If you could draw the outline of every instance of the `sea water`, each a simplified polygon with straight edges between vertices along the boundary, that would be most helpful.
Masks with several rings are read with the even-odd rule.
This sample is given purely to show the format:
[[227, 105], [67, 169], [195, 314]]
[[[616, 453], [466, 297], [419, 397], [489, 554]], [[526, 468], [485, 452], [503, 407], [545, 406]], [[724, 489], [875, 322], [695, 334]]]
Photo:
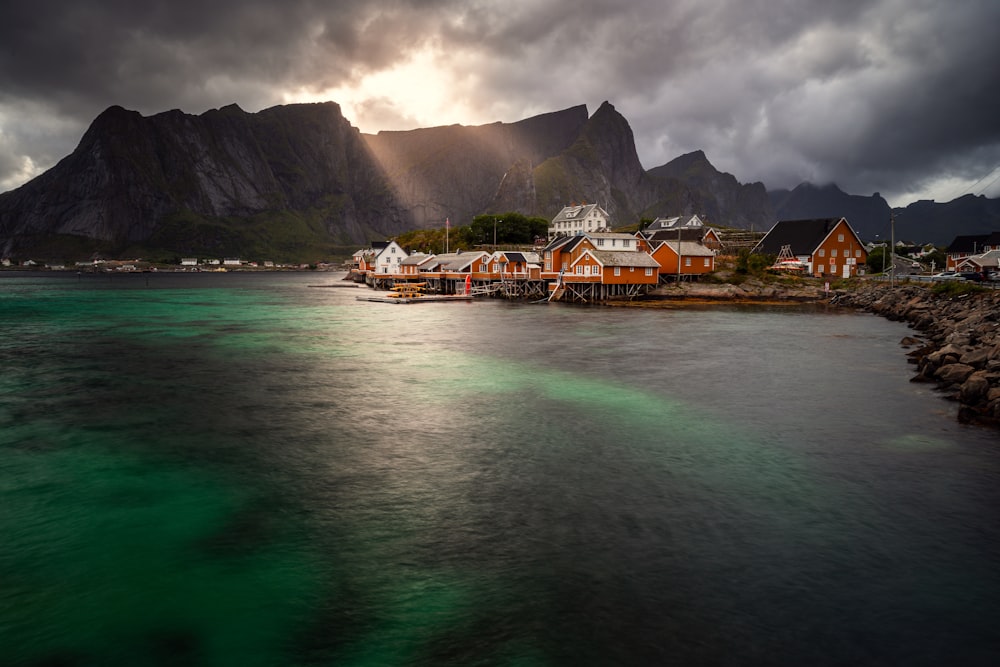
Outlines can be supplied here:
[[957, 424], [954, 405], [925, 385], [914, 384], [900, 342], [907, 328], [874, 316], [824, 308], [630, 309], [483, 301], [402, 305], [362, 302], [331, 273], [57, 275], [1, 274], [0, 295], [0, 665], [846, 665], [988, 665], [1000, 660], [1000, 449], [996, 432]]

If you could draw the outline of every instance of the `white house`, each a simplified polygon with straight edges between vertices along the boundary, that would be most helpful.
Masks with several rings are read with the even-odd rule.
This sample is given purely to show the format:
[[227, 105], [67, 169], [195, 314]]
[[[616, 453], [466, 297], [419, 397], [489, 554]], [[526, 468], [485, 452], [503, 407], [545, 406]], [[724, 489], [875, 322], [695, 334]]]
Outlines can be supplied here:
[[605, 230], [609, 227], [609, 214], [597, 204], [584, 204], [578, 205], [574, 204], [563, 208], [553, 219], [548, 229], [548, 236], [550, 240], [558, 236], [569, 236]]
[[408, 257], [407, 253], [394, 241], [389, 241], [380, 248], [376, 248], [376, 245], [383, 245], [373, 243], [373, 247], [376, 251], [374, 262], [374, 272], [380, 274], [396, 274], [401, 273], [401, 267], [402, 261]]
[[604, 251], [635, 251], [638, 246], [636, 238], [632, 235], [627, 233], [603, 232], [594, 232], [584, 234], [593, 244], [597, 250]]

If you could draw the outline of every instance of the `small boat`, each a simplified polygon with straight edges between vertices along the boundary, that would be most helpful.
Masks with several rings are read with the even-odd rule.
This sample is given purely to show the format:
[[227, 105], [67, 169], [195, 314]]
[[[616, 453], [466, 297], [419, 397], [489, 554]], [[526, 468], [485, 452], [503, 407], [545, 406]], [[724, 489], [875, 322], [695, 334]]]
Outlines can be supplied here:
[[426, 283], [406, 283], [393, 286], [390, 290], [389, 298], [407, 298], [405, 299], [420, 298], [426, 294]]
[[790, 245], [783, 245], [774, 264], [768, 268], [772, 271], [785, 272], [802, 272], [806, 271], [808, 267], [806, 263], [798, 259], [792, 254]]

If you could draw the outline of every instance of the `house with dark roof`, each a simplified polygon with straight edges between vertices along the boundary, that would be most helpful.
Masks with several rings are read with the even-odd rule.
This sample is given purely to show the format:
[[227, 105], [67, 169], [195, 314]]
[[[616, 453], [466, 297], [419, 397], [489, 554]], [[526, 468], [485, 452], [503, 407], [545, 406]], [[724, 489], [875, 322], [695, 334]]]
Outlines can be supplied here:
[[711, 227], [679, 227], [674, 230], [665, 230], [649, 231], [648, 228], [637, 235], [651, 242], [660, 241], [686, 241], [699, 243], [715, 251], [720, 251], [723, 245], [718, 231]]
[[947, 263], [946, 269], [954, 269], [966, 259], [976, 255], [1000, 249], [1000, 232], [995, 231], [990, 234], [970, 235], [962, 235], [956, 236], [946, 249]]
[[849, 277], [858, 274], [859, 268], [864, 267], [868, 257], [865, 246], [844, 217], [802, 220], [786, 220], [777, 222], [751, 251], [755, 253], [779, 255], [786, 246], [794, 258], [806, 264], [808, 273], [817, 276]]
[[499, 269], [500, 277], [506, 279], [539, 279], [541, 270], [538, 253], [514, 251], [499, 251], [494, 253], [495, 261]]
[[969, 256], [956, 264], [956, 270], [962, 272], [973, 272], [989, 274], [994, 274], [1000, 272], [1000, 249], [995, 249], [981, 254]]

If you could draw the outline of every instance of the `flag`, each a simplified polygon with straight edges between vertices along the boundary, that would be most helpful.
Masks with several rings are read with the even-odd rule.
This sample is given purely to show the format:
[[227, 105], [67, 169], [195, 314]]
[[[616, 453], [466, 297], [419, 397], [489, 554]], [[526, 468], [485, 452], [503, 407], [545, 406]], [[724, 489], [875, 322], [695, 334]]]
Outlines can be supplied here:
[[449, 218], [446, 218], [446, 229], [449, 228], [450, 228], [450, 222]]

